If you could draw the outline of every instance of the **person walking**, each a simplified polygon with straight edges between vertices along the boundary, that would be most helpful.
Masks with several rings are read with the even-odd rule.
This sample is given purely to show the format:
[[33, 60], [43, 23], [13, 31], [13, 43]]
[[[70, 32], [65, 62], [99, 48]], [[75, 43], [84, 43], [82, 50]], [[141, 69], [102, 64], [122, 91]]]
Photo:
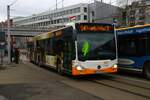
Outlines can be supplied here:
[[19, 54], [20, 56], [19, 49], [17, 48], [15, 48], [15, 54], [14, 52], [15, 56], [15, 63], [18, 64], [19, 62]]
[[11, 50], [11, 62], [14, 62], [14, 51], [15, 51], [13, 47]]

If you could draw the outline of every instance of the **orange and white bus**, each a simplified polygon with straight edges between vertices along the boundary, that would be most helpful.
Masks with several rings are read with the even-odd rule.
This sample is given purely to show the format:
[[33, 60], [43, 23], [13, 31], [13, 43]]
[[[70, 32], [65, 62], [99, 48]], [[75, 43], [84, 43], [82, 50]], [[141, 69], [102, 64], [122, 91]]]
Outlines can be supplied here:
[[30, 49], [32, 53], [29, 54], [33, 54], [30, 56], [32, 61], [37, 64], [41, 65], [45, 65], [51, 67], [55, 69], [60, 73], [65, 73], [73, 75], [85, 75], [89, 74], [106, 73], [110, 73], [117, 72], [117, 50], [116, 35], [113, 24], [95, 23], [75, 23], [74, 26], [69, 26], [49, 32], [45, 33], [43, 33], [34, 37], [34, 46], [30, 46], [34, 49]]

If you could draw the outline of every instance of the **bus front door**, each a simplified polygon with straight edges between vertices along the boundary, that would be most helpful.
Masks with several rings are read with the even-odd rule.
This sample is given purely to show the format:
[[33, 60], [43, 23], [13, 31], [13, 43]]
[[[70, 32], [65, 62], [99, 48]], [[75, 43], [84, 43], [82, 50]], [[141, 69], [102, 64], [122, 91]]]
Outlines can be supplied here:
[[72, 49], [72, 43], [69, 41], [65, 41], [64, 43], [64, 47], [63, 54], [64, 52], [63, 60], [64, 64], [63, 62], [64, 71], [65, 70], [68, 72], [70, 72], [72, 67], [71, 68], [72, 64], [71, 61], [72, 63], [72, 51], [73, 47]]

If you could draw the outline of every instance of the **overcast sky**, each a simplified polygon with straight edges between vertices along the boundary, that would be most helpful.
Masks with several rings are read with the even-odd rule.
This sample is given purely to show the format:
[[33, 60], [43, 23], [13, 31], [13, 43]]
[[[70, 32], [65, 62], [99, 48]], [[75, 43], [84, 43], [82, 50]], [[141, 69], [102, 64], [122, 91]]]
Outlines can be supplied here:
[[[7, 5], [9, 5], [14, 2], [16, 2], [12, 5], [11, 6], [11, 19], [12, 17], [23, 16], [28, 16], [30, 15], [39, 13], [45, 11], [49, 9], [53, 9], [56, 8], [56, 0], [0, 0], [0, 21], [3, 21], [7, 19]], [[63, 0], [65, 2], [63, 3], [65, 7], [66, 6], [67, 6], [79, 3], [90, 3], [94, 1], [95, 0]], [[58, 4], [58, 7], [62, 7], [62, 0], [58, 0], [57, 0]], [[114, 3], [114, 0], [102, 0], [105, 2], [110, 3], [110, 2]], [[101, 0], [97, 0], [99, 1]]]

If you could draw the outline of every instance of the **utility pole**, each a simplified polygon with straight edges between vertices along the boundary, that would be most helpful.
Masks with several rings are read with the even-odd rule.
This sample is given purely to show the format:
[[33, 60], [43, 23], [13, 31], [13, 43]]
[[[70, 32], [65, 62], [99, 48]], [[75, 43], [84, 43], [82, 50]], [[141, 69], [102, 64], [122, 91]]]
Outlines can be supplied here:
[[94, 7], [95, 5], [94, 12], [95, 16], [94, 19], [94, 23], [97, 17], [97, 3], [96, 2], [98, 1], [94, 0]]
[[11, 47], [10, 42], [11, 44], [10, 31], [10, 5], [7, 5], [7, 40], [8, 48], [7, 46], [8, 52], [8, 62], [10, 65], [11, 61]]
[[62, 10], [64, 7], [64, 0], [62, 0]]
[[57, 9], [57, 0], [56, 1], [56, 11]]
[[10, 6], [11, 6], [17, 2], [19, 0], [16, 0], [9, 5], [7, 5], [7, 40], [8, 48], [7, 46], [8, 54], [8, 62], [10, 65], [11, 61], [11, 39], [10, 26]]
[[[65, 13], [62, 13], [62, 18], [61, 22], [62, 20], [62, 25], [64, 25], [64, 21], [63, 17], [64, 15], [63, 14]], [[64, 0], [62, 0], [62, 8], [64, 11]]]

